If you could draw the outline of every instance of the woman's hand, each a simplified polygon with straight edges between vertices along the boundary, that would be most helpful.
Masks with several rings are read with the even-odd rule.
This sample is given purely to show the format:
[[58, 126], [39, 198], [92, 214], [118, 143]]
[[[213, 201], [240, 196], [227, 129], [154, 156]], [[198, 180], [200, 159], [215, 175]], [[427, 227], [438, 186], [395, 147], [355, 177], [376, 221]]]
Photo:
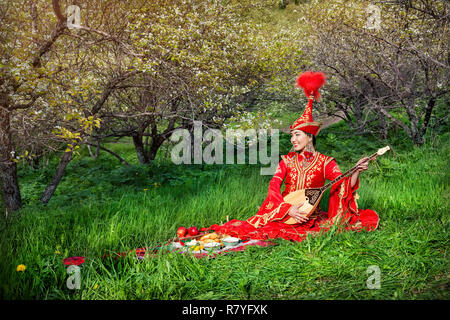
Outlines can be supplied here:
[[301, 212], [299, 209], [303, 204], [303, 202], [300, 203], [292, 206], [287, 214], [294, 218], [297, 222], [302, 223], [303, 223], [309, 220], [308, 216], [307, 218], [305, 212]]
[[364, 171], [368, 169], [368, 166], [369, 162], [367, 157], [366, 157], [359, 160], [356, 165], [356, 169], [352, 175], [351, 178], [351, 187], [354, 187], [358, 179], [359, 175], [359, 173]]
[[368, 163], [369, 165], [368, 157], [366, 157], [359, 160], [356, 165], [357, 166], [356, 171], [357, 172], [359, 173], [368, 169]]

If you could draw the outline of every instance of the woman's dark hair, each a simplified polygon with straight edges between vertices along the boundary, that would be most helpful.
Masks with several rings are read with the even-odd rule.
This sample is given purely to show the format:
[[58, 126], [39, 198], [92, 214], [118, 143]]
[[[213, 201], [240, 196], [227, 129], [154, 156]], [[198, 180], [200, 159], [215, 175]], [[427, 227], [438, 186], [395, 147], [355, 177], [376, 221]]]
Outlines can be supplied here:
[[312, 138], [312, 142], [314, 147], [316, 146], [316, 138], [313, 134], [305, 132], [308, 137]]

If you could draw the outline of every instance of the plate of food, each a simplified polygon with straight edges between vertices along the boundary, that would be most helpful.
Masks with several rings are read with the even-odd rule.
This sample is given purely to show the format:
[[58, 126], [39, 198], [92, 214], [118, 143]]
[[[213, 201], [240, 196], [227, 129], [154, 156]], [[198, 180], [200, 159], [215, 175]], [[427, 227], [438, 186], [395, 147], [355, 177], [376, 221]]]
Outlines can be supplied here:
[[194, 239], [186, 242], [185, 241], [185, 245], [189, 247], [195, 246], [198, 245], [198, 241]]
[[220, 247], [221, 245], [221, 243], [219, 242], [208, 242], [204, 244], [204, 248], [211, 248]]
[[205, 248], [203, 247], [205, 246], [197, 244], [199, 245], [192, 246], [189, 248], [192, 253], [203, 253], [206, 251], [202, 250]]
[[172, 242], [171, 247], [174, 249], [178, 249], [184, 247], [182, 246], [184, 245], [179, 242]]
[[200, 241], [214, 240], [219, 239], [219, 235], [217, 233], [213, 232], [214, 233], [209, 233], [204, 235], [199, 238]]
[[224, 245], [227, 246], [234, 246], [240, 243], [241, 241], [241, 239], [234, 237], [228, 236], [230, 237], [223, 238], [222, 240]]

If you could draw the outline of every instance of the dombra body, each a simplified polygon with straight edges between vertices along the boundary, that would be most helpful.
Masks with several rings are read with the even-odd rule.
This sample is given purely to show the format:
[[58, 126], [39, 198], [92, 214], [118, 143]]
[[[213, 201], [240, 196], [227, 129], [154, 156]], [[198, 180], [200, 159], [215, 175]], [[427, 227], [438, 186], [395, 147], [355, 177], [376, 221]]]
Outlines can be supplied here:
[[[310, 217], [317, 207], [324, 193], [320, 188], [316, 188], [312, 189], [303, 189], [295, 191], [290, 193], [284, 197], [284, 201], [290, 204], [295, 205], [300, 203], [304, 204], [300, 207], [300, 211], [304, 212], [306, 217]], [[295, 224], [299, 222], [291, 216], [289, 219], [283, 223], [290, 224]]]
[[[335, 183], [348, 175], [352, 174], [356, 170], [357, 166], [356, 165], [332, 181], [320, 188], [303, 189], [294, 191], [290, 193], [284, 197], [284, 201], [292, 205], [297, 205], [300, 203], [304, 204], [298, 209], [302, 212], [304, 212], [304, 216], [309, 217], [314, 213], [321, 200], [323, 196], [325, 191]], [[375, 153], [367, 158], [367, 161], [374, 160], [376, 156], [383, 155], [386, 151], [390, 150], [390, 146], [385, 147], [380, 149]], [[288, 220], [284, 221], [284, 223], [289, 224], [295, 224], [299, 222], [291, 216]]]

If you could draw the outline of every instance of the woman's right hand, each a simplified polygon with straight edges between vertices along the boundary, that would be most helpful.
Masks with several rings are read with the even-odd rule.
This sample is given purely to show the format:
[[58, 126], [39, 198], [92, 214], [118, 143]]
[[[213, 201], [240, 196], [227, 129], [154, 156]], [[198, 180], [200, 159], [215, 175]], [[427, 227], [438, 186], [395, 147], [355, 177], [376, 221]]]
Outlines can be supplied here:
[[288, 212], [289, 215], [293, 218], [299, 223], [303, 223], [309, 220], [309, 218], [305, 216], [305, 213], [300, 211], [299, 209], [303, 204], [303, 202], [298, 203], [300, 204], [294, 205], [292, 206]]

